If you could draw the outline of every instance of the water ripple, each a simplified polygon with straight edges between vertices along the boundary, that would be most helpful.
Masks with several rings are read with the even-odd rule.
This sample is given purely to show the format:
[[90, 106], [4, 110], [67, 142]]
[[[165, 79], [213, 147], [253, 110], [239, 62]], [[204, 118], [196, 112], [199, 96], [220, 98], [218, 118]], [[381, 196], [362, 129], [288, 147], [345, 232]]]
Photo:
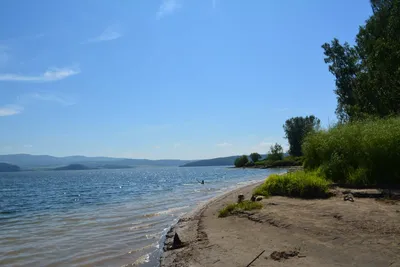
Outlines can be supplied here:
[[[196, 205], [232, 188], [263, 178], [270, 174], [271, 170], [254, 170], [230, 169], [222, 167], [182, 168], [168, 167], [170, 168], [141, 168], [118, 170], [62, 171], [45, 171], [10, 173], [1, 173], [0, 181], [0, 266], [82, 266], [86, 265], [99, 266], [153, 266], [158, 262], [159, 243], [166, 230], [182, 214]], [[205, 180], [205, 185], [198, 184], [196, 180]]]

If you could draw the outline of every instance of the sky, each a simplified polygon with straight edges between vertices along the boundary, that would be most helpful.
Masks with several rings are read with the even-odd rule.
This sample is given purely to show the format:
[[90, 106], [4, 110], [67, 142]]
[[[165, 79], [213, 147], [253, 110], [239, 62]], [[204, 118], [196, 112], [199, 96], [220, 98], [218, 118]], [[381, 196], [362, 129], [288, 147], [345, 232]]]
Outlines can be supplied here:
[[115, 0], [111, 1], [77, 0], [64, 1], [44, 0], [37, 1], [3, 0], [0, 4], [0, 106], [0, 154], [28, 153], [60, 156], [75, 155], [159, 159], [199, 159], [244, 154], [253, 152], [266, 153], [275, 141], [288, 148], [282, 126], [286, 119], [296, 116], [314, 115], [320, 117], [323, 127], [335, 121], [336, 101], [334, 79], [324, 61], [322, 44], [336, 38], [353, 43], [359, 27], [372, 13], [368, 0], [252, 0]]

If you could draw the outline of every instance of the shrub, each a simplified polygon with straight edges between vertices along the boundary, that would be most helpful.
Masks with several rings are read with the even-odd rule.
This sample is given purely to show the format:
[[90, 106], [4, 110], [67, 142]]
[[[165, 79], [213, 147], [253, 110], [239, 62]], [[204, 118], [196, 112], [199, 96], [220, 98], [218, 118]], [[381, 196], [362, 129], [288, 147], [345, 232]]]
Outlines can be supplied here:
[[236, 159], [234, 163], [235, 167], [244, 167], [248, 161], [249, 161], [247, 156], [245, 155], [242, 156]]
[[251, 167], [255, 165], [256, 164], [252, 161], [248, 161], [245, 165], [245, 167]]
[[293, 197], [306, 198], [324, 198], [328, 196], [329, 182], [322, 177], [315, 171], [314, 172], [296, 171], [298, 172], [287, 173], [283, 175], [271, 175], [261, 186], [257, 187], [253, 193], [255, 195], [260, 195], [267, 196], [273, 195]]
[[259, 161], [254, 163], [256, 164], [254, 165], [259, 166], [265, 166], [266, 164], [266, 162], [264, 161]]
[[262, 204], [259, 202], [254, 202], [247, 200], [244, 201], [240, 203], [235, 203], [229, 204], [225, 207], [219, 211], [219, 213], [218, 217], [226, 217], [230, 215], [235, 211], [239, 211], [242, 210], [247, 211], [256, 209], [260, 209], [262, 208]]
[[378, 185], [383, 186], [396, 185], [400, 184], [400, 118], [389, 118], [387, 119], [370, 119], [365, 121], [340, 124], [328, 130], [319, 131], [306, 137], [303, 144], [304, 160], [304, 165], [306, 169], [310, 170], [319, 168], [325, 177], [335, 182], [350, 185]]
[[303, 164], [303, 157], [297, 157], [289, 156], [287, 157], [286, 157], [281, 160], [269, 160], [269, 159], [261, 161], [255, 162], [255, 165], [258, 166], [263, 166], [271, 168], [278, 167], [300, 166], [304, 165]]

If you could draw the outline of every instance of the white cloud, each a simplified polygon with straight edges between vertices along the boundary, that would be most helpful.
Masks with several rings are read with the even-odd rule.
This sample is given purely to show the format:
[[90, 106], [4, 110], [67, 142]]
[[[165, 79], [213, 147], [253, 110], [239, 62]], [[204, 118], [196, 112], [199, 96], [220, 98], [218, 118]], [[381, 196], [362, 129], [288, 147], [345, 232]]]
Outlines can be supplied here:
[[0, 74], [0, 81], [16, 81], [37, 82], [48, 82], [60, 80], [67, 78], [67, 77], [75, 75], [80, 73], [80, 70], [77, 68], [52, 68], [47, 70], [47, 71], [40, 75], [34, 76], [15, 74]]
[[23, 146], [25, 147], [23, 148], [32, 148], [33, 146], [34, 145], [27, 144]]
[[220, 143], [215, 146], [222, 147], [228, 147], [232, 146], [232, 144], [225, 142], [221, 143]]
[[107, 27], [99, 36], [92, 38], [83, 43], [91, 43], [107, 41], [115, 40], [123, 36], [121, 32], [117, 29], [120, 28], [116, 25], [114, 25]]
[[272, 142], [263, 141], [259, 143], [259, 147], [269, 147], [275, 143]]
[[35, 94], [30, 94], [26, 95], [26, 97], [34, 99], [34, 100], [47, 101], [55, 102], [65, 106], [70, 106], [76, 104], [76, 103], [73, 99], [63, 96], [50, 93], [33, 93]]
[[153, 146], [154, 149], [160, 149], [162, 147], [158, 146]]
[[283, 147], [284, 151], [287, 151], [288, 147], [287, 141], [284, 138], [280, 137], [269, 137], [265, 138], [260, 142], [250, 147], [251, 150], [262, 154], [268, 152], [271, 146], [275, 145], [277, 143], [281, 145]]
[[22, 112], [24, 108], [20, 106], [16, 105], [5, 105], [7, 106], [0, 107], [0, 117], [5, 116], [10, 116], [18, 114]]
[[174, 146], [175, 149], [181, 146], [181, 143], [175, 143]]
[[163, 0], [156, 15], [157, 19], [160, 19], [167, 15], [169, 15], [173, 13], [178, 9], [182, 6], [181, 5], [178, 1], [179, 0]]

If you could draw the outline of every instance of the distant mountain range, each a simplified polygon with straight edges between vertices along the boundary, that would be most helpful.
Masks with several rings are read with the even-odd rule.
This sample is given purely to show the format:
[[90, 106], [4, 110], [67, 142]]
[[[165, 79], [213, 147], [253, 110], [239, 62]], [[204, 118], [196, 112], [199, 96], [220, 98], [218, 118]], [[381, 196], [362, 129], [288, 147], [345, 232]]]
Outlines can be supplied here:
[[52, 169], [72, 164], [82, 164], [90, 168], [123, 168], [139, 166], [180, 166], [190, 162], [189, 160], [158, 160], [136, 159], [122, 158], [100, 157], [71, 156], [65, 157], [57, 157], [45, 155], [16, 154], [15, 154], [8, 155], [0, 155], [0, 162], [19, 166], [22, 170], [33, 169]]
[[[73, 156], [61, 157], [57, 157], [46, 155], [14, 154], [10, 154], [8, 155], [0, 155], [0, 163], [3, 163], [11, 165], [17, 165], [12, 167], [7, 165], [2, 165], [4, 171], [8, 170], [12, 170], [16, 171], [15, 167], [22, 169], [20, 170], [53, 169], [61, 170], [74, 169], [113, 169], [130, 168], [140, 166], [179, 166], [183, 167], [218, 166], [233, 166], [235, 159], [241, 156], [232, 156], [201, 160], [177, 160], [173, 159], [159, 160], [137, 159], [122, 158], [100, 157]], [[262, 155], [264, 158], [266, 155]]]
[[181, 167], [191, 167], [210, 166], [233, 166], [235, 161], [239, 156], [230, 156], [228, 157], [222, 157], [210, 159], [201, 160], [197, 161], [190, 162], [182, 165]]

